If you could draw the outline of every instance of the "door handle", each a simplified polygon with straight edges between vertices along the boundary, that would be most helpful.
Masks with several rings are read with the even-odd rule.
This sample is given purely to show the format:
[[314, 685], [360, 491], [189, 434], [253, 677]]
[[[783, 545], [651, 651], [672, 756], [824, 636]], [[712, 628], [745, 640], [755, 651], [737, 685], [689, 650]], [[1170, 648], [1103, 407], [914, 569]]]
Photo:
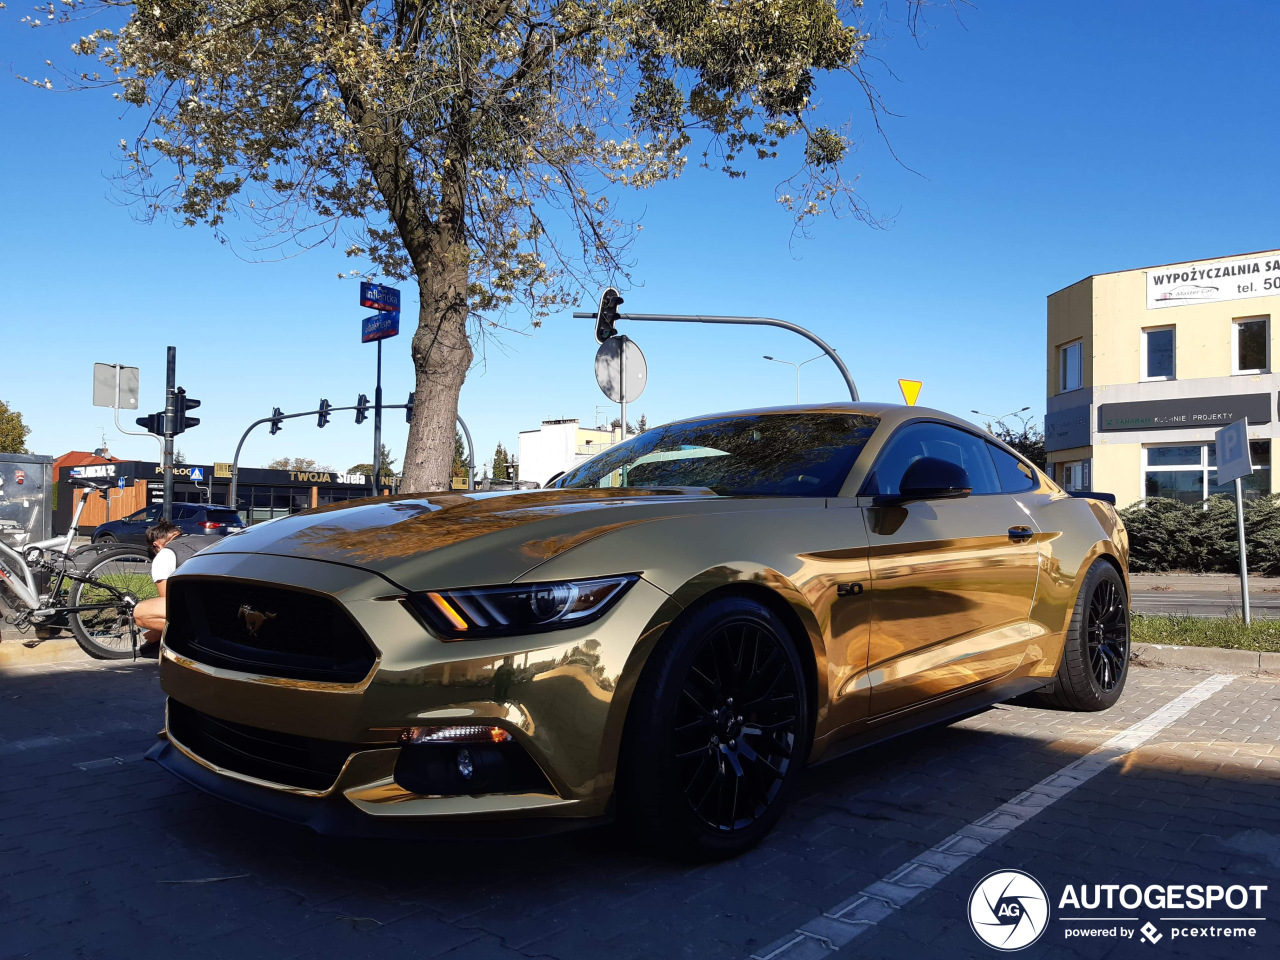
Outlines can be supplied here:
[[1009, 528], [1008, 533], [1009, 539], [1016, 543], [1022, 543], [1027, 541], [1034, 537], [1034, 531], [1030, 526], [1022, 525], [1017, 525]]

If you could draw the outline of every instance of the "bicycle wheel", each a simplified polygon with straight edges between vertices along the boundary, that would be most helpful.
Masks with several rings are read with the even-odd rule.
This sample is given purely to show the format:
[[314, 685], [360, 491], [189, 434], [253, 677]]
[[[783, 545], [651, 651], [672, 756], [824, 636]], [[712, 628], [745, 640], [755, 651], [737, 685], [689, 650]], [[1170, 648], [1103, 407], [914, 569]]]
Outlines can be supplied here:
[[68, 618], [77, 643], [91, 656], [98, 659], [124, 659], [132, 656], [132, 643], [130, 635], [131, 605], [119, 602], [118, 595], [122, 594], [139, 601], [159, 596], [150, 574], [150, 559], [144, 550], [128, 547], [103, 551], [83, 569], [87, 581], [77, 581], [70, 590], [69, 605], [73, 607], [98, 604], [105, 604], [104, 609], [69, 613]]

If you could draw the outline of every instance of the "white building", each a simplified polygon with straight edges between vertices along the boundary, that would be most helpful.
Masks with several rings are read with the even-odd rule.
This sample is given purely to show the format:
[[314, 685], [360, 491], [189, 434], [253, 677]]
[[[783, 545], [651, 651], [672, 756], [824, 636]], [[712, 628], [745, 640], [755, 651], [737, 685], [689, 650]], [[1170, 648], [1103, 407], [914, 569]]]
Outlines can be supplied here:
[[580, 427], [578, 419], [545, 420], [537, 430], [523, 431], [519, 434], [518, 457], [520, 479], [545, 486], [553, 476], [571, 469], [618, 441], [619, 431]]

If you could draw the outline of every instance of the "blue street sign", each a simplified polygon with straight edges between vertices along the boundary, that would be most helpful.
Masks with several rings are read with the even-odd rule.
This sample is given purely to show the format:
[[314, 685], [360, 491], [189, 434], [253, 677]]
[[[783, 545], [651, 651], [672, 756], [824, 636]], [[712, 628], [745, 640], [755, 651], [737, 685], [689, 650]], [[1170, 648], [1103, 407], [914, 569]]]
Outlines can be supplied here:
[[362, 281], [360, 289], [360, 305], [382, 311], [393, 311], [398, 312], [400, 308], [400, 291], [394, 287]]
[[120, 477], [117, 483], [118, 488], [122, 490], [126, 487], [126, 478]]
[[192, 467], [190, 471], [190, 478], [193, 482], [198, 481], [203, 481], [204, 477], [202, 468], [198, 467]]
[[400, 316], [399, 311], [378, 313], [362, 319], [362, 342], [366, 343], [378, 341], [398, 335]]

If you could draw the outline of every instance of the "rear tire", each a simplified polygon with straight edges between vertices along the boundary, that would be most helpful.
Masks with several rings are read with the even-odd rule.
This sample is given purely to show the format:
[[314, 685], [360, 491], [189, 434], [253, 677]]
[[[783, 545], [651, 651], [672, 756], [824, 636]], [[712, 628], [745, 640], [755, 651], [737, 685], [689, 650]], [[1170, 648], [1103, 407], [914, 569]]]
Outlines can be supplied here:
[[[129, 627], [132, 616], [132, 605], [119, 604], [101, 611], [71, 612], [67, 616], [73, 634], [79, 646], [92, 657], [99, 659], [127, 659], [133, 656]], [[143, 551], [129, 546], [101, 551], [97, 557], [85, 563], [81, 574], [110, 584], [136, 601], [158, 596], [158, 591], [150, 576], [150, 557]], [[101, 587], [77, 581], [69, 591], [69, 606], [111, 602], [112, 594]]]
[[1108, 561], [1096, 559], [1085, 575], [1072, 616], [1053, 691], [1034, 695], [1037, 704], [1070, 711], [1102, 711], [1114, 705], [1122, 693], [1127, 677], [1130, 648], [1130, 621], [1127, 594], [1122, 576]]
[[731, 857], [750, 849], [772, 829], [792, 796], [812, 742], [804, 670], [786, 624], [767, 606], [744, 596], [724, 596], [695, 609], [668, 631], [651, 655], [631, 701], [619, 763], [618, 804], [620, 818], [640, 845], [671, 859], [701, 861]]

